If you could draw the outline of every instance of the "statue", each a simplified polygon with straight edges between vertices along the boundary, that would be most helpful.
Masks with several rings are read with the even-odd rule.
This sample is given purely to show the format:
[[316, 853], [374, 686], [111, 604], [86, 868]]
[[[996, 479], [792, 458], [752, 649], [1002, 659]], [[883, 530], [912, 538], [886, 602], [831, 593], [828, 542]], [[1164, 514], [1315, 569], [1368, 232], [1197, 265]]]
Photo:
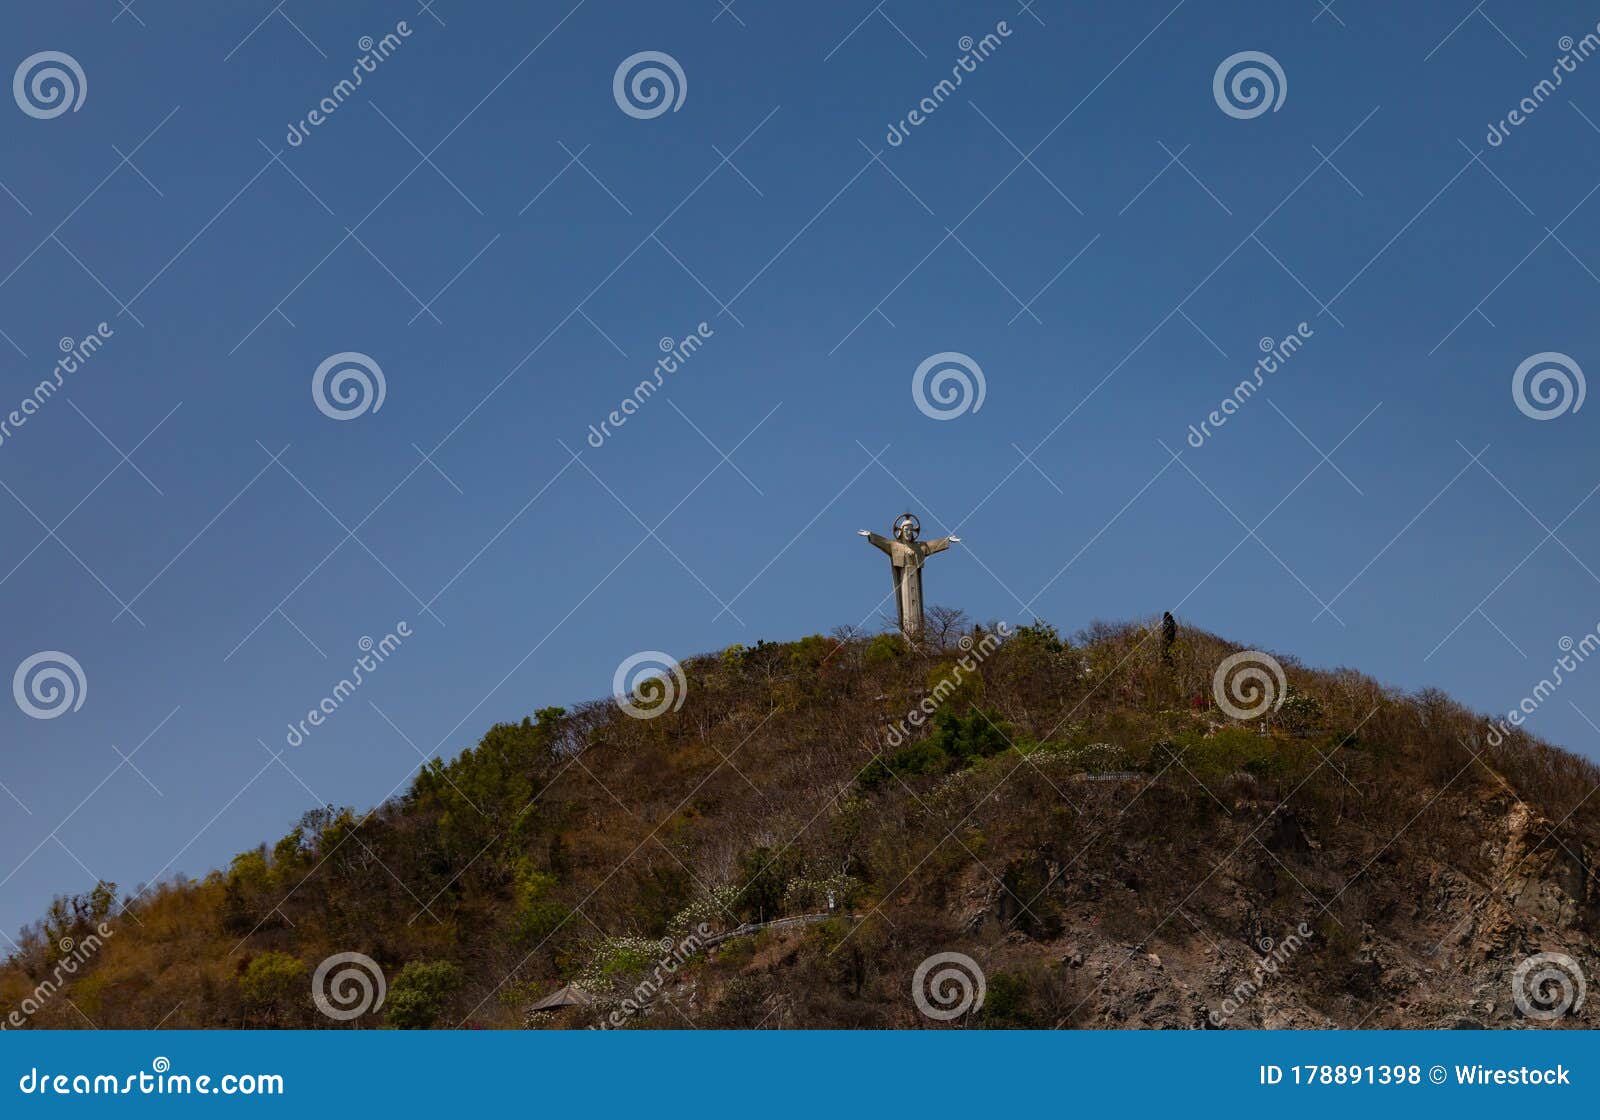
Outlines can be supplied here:
[[894, 520], [891, 539], [862, 529], [857, 533], [890, 556], [898, 611], [899, 628], [906, 640], [914, 646], [919, 643], [924, 627], [924, 622], [921, 568], [928, 556], [946, 550], [951, 543], [959, 543], [961, 538], [953, 536], [930, 541], [919, 541], [920, 522], [913, 514], [905, 513]]

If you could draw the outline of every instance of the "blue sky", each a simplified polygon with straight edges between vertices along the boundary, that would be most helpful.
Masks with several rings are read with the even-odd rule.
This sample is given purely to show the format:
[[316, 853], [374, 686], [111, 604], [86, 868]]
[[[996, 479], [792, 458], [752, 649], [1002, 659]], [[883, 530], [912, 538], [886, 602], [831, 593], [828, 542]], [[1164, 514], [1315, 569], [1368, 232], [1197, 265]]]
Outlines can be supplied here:
[[[71, 654], [88, 684], [82, 707], [47, 721], [0, 709], [0, 927], [12, 932], [60, 892], [206, 872], [323, 802], [368, 806], [403, 786], [424, 756], [455, 754], [493, 722], [608, 693], [618, 663], [643, 649], [679, 655], [883, 620], [883, 558], [853, 534], [912, 508], [932, 536], [958, 531], [966, 543], [929, 563], [928, 598], [983, 618], [1079, 625], [1161, 612], [1319, 666], [1353, 665], [1403, 689], [1437, 686], [1486, 711], [1514, 705], [1600, 617], [1595, 405], [1540, 422], [1516, 408], [1512, 371], [1541, 352], [1599, 369], [1600, 61], [1582, 63], [1497, 147], [1485, 136], [1594, 24], [1583, 5], [1128, 2], [1097, 11], [1060, 4], [531, 4], [174, 4], [98, 2], [35, 6], [10, 15], [8, 69], [40, 50], [71, 55], [88, 87], [79, 108], [42, 120], [6, 103], [0, 134], [0, 395], [9, 411], [50, 374], [61, 340], [110, 329], [104, 347], [0, 447], [5, 671], [44, 650]], [[342, 422], [317, 409], [312, 371], [338, 352], [368, 354], [383, 371], [382, 408]], [[912, 371], [944, 351], [971, 356], [986, 382], [982, 407], [941, 422], [916, 408]], [[612, 94], [618, 64], [641, 50], [670, 54], [685, 75], [682, 105], [646, 120], [624, 112]], [[1278, 109], [1240, 119], [1212, 96], [1218, 64], [1242, 50], [1271, 55], [1287, 86]], [[1600, 758], [1600, 704], [1584, 668], [1530, 723], [1552, 741]], [[1200, 449], [1185, 438], [1252, 370], [1262, 341], [1304, 324], [1305, 346]], [[274, 761], [295, 722], [401, 620], [412, 634], [315, 733]], [[704, 346], [599, 449], [584, 438], [653, 369], [660, 346], [704, 325]], [[399, 20], [411, 33], [300, 145], [286, 135]], [[885, 136], [1001, 20], [1011, 34], [896, 147]]]

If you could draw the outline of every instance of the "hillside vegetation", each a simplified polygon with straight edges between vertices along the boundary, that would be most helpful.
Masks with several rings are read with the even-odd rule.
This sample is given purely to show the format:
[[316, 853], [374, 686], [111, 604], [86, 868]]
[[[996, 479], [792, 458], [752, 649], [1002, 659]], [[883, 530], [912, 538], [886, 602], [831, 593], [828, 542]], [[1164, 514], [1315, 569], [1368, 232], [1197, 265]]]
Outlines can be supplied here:
[[[732, 649], [684, 661], [685, 689], [635, 718], [607, 699], [496, 725], [459, 757], [425, 766], [404, 794], [368, 812], [318, 806], [286, 834], [205, 877], [59, 899], [0, 969], [0, 1018], [31, 1027], [580, 1027], [609, 1022], [636, 1028], [1527, 1026], [1511, 992], [1516, 965], [1539, 951], [1594, 961], [1600, 770], [1522, 733], [1489, 736], [1487, 722], [1436, 691], [1406, 696], [1351, 670], [1313, 671], [1282, 655], [1288, 695], [1261, 719], [1236, 721], [1217, 706], [1212, 675], [1237, 646], [1189, 628], [1099, 624], [1067, 640], [1044, 624], [1001, 633], [937, 610], [934, 641], [914, 652], [895, 636], [842, 633]], [[919, 963], [944, 951], [970, 956], [986, 979], [984, 1004], [950, 1020], [923, 1015], [911, 990]], [[353, 1019], [329, 1018], [312, 998], [318, 964], [341, 952], [370, 956], [388, 984], [384, 1003]], [[572, 982], [595, 1003], [530, 1015], [531, 1003]], [[817, 918], [707, 943], [743, 924], [801, 915]], [[1553, 1025], [1597, 1025], [1589, 1001]]]

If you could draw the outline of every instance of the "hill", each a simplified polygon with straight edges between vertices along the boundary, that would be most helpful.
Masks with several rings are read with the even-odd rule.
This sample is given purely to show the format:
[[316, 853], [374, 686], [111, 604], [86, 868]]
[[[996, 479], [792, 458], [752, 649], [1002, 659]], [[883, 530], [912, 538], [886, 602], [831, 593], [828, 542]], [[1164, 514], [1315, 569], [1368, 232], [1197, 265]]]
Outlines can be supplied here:
[[[895, 636], [845, 632], [694, 657], [629, 702], [595, 701], [495, 726], [459, 758], [426, 766], [404, 794], [370, 811], [317, 807], [277, 842], [237, 856], [226, 870], [120, 895], [112, 884], [56, 902], [0, 969], [0, 1016], [7, 1026], [132, 1028], [331, 1027], [1346, 1027], [1597, 1025], [1597, 1012], [1578, 990], [1600, 923], [1593, 859], [1600, 839], [1600, 769], [1514, 729], [1498, 729], [1436, 691], [1405, 695], [1351, 670], [1319, 671], [1187, 628], [1097, 624], [1067, 641], [1046, 625], [970, 627], [958, 612], [935, 611], [935, 639], [915, 652]], [[1245, 674], [1222, 684], [1225, 662]]]

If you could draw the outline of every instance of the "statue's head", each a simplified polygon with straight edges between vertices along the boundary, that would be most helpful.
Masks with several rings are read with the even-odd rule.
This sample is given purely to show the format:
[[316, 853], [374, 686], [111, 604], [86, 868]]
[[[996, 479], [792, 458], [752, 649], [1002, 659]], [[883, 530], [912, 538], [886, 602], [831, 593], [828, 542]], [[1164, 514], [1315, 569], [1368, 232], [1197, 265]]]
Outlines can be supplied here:
[[915, 542], [920, 532], [920, 522], [913, 514], [905, 513], [897, 518], [893, 525], [893, 534], [897, 540], [907, 543]]

